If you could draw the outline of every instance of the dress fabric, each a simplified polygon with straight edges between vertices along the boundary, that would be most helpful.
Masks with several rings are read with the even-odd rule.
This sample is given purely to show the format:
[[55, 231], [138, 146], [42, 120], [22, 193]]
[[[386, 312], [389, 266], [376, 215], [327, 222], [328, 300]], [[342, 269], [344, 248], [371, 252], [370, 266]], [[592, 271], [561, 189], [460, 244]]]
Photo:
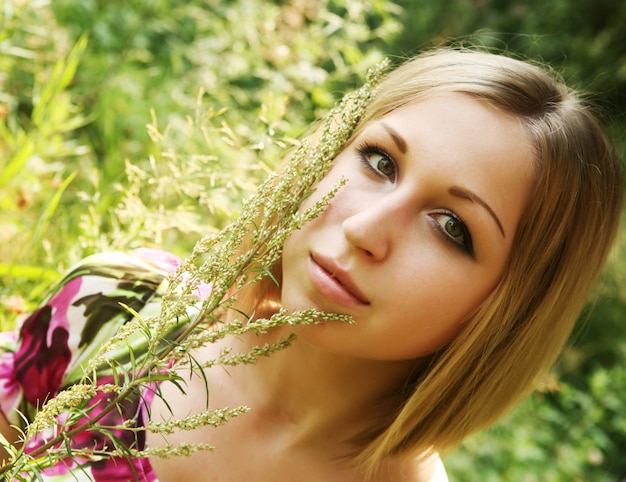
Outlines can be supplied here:
[[[166, 290], [168, 274], [176, 270], [181, 260], [163, 251], [142, 249], [129, 254], [118, 252], [104, 253], [88, 257], [70, 270], [35, 311], [18, 324], [15, 333], [0, 333], [0, 412], [10, 424], [24, 426], [20, 413], [30, 422], [44, 402], [81, 379], [84, 366], [98, 351], [100, 347], [118, 331], [121, 326], [133, 317], [126, 305], [145, 319], [159, 313], [162, 297]], [[132, 481], [157, 482], [148, 458], [92, 457], [88, 460], [68, 458], [55, 466], [41, 471], [38, 480], [59, 482], [65, 481], [125, 482]], [[109, 426], [132, 420], [134, 427], [143, 427], [147, 421], [148, 409], [155, 392], [147, 387], [124, 402], [123, 410], [110, 412], [100, 423]], [[108, 450], [113, 448], [112, 438], [95, 431], [85, 431], [71, 441], [72, 447]], [[117, 442], [140, 451], [145, 448], [145, 435], [143, 431], [112, 430]], [[96, 396], [87, 403], [92, 416], [97, 415], [112, 395], [98, 391]], [[53, 435], [54, 430], [50, 429], [27, 444], [24, 450], [30, 454]], [[133, 356], [140, 356], [147, 338], [139, 336], [131, 341]], [[121, 366], [129, 362], [130, 350], [112, 354]], [[98, 385], [114, 382], [113, 374], [104, 372], [98, 375]], [[86, 423], [84, 418], [73, 421], [70, 428]]]

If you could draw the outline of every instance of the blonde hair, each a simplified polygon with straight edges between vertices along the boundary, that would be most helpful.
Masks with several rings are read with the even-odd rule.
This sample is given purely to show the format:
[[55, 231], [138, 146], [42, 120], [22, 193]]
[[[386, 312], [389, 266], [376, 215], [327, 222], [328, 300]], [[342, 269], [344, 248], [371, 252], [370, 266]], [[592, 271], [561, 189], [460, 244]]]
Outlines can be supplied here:
[[[456, 446], [468, 435], [489, 425], [535, 387], [537, 381], [555, 361], [582, 310], [604, 262], [616, 233], [623, 202], [623, 182], [621, 164], [601, 126], [588, 107], [548, 69], [500, 55], [468, 49], [437, 49], [423, 54], [405, 63], [389, 74], [378, 87], [366, 114], [353, 133], [353, 139], [367, 123], [409, 103], [440, 92], [466, 93], [488, 102], [494, 107], [517, 117], [524, 126], [535, 153], [536, 182], [527, 207], [519, 224], [508, 264], [498, 285], [450, 343], [429, 358], [405, 387], [401, 387], [389, 419], [379, 421], [362, 441], [355, 461], [371, 474], [389, 457], [412, 456], [430, 450], [444, 450]], [[257, 301], [270, 293], [267, 286], [259, 286]], [[280, 280], [280, 266], [274, 275]]]
[[379, 118], [405, 104], [438, 92], [462, 92], [476, 97], [520, 119], [534, 148], [536, 176], [534, 190], [518, 227], [508, 265], [499, 284], [450, 344], [432, 356], [426, 368], [420, 372], [390, 425], [383, 428], [358, 456], [358, 461], [372, 472], [378, 462], [392, 455], [410, 454], [431, 449], [444, 450], [458, 445], [466, 436], [491, 424], [516, 402], [535, 387], [537, 381], [555, 362], [587, 300], [616, 234], [623, 202], [623, 176], [620, 161], [598, 121], [580, 99], [548, 70], [519, 60], [480, 51], [451, 49], [431, 51], [406, 63], [393, 72], [381, 83], [363, 123]]

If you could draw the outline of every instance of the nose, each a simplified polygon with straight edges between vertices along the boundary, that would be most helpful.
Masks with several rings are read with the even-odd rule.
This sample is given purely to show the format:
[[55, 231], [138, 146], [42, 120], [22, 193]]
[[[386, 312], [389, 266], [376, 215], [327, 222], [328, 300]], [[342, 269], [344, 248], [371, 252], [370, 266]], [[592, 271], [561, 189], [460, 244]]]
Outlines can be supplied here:
[[343, 221], [342, 225], [345, 237], [349, 244], [369, 258], [373, 260], [378, 261], [385, 259], [388, 255], [392, 246], [393, 230], [393, 223], [398, 223], [400, 219], [394, 219], [393, 210], [386, 209], [384, 201], [378, 199], [378, 202], [371, 204], [357, 212], [353, 213]]

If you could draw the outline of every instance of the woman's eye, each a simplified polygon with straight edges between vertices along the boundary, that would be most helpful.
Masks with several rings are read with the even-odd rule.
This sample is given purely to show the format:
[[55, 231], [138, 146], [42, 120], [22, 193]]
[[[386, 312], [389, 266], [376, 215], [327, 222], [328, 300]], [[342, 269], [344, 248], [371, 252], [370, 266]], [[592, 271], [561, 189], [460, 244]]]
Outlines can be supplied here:
[[371, 162], [373, 166], [374, 162], [376, 164], [375, 168], [383, 174], [388, 177], [395, 177], [395, 166], [393, 162], [387, 157], [377, 153], [371, 156]]
[[435, 222], [436, 226], [445, 237], [457, 247], [461, 249], [468, 254], [473, 256], [473, 249], [471, 235], [465, 223], [457, 216], [451, 213], [445, 212], [435, 213], [431, 215]]
[[381, 176], [395, 180], [397, 174], [396, 171], [396, 165], [392, 158], [383, 150], [377, 147], [365, 145], [358, 149], [362, 163], [366, 169], [374, 175]]

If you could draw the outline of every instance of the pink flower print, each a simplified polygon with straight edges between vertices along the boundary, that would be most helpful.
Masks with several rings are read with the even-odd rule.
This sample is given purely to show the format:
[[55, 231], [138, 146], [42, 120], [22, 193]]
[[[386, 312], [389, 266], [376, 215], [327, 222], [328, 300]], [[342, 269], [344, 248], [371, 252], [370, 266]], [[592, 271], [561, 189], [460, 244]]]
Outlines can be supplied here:
[[[149, 261], [155, 265], [160, 269], [169, 273], [173, 273], [177, 270], [181, 263], [180, 258], [168, 252], [162, 250], [146, 248], [139, 248], [135, 252], [139, 258]], [[209, 297], [212, 291], [212, 284], [201, 282], [194, 291], [195, 296], [201, 301], [202, 301]]]
[[[122, 456], [110, 457], [91, 463], [91, 471], [95, 482], [126, 482], [130, 480], [135, 480], [143, 482], [153, 482], [157, 479], [147, 458], [127, 458]], [[144, 427], [148, 419], [148, 411], [156, 390], [156, 384], [151, 384], [140, 392], [128, 397], [117, 409], [110, 412], [102, 419], [98, 423], [103, 426], [112, 427], [118, 426], [128, 420], [134, 420], [134, 428]], [[79, 434], [73, 441], [72, 445], [76, 447], [112, 450], [114, 445], [109, 436], [96, 431], [86, 431]], [[146, 448], [145, 432], [140, 430], [136, 432], [129, 430], [110, 428], [109, 433], [116, 438], [121, 445], [141, 451]], [[96, 396], [90, 400], [87, 409], [92, 417], [101, 413], [103, 408], [111, 402], [113, 395], [108, 393], [99, 392]], [[114, 383], [113, 376], [100, 378], [99, 383]], [[80, 421], [76, 426], [82, 425]]]
[[[8, 417], [13, 414], [15, 409], [19, 403], [21, 391], [21, 387], [14, 377], [14, 354], [9, 351], [0, 354], [0, 411]], [[17, 337], [15, 333], [10, 332], [0, 333], [0, 337], [4, 343], [0, 343], [3, 345], [15, 345]], [[11, 420], [13, 424], [17, 420]]]
[[155, 265], [160, 269], [168, 273], [174, 273], [181, 264], [180, 258], [168, 252], [162, 250], [146, 248], [140, 248], [135, 251], [138, 257], [147, 261], [149, 261]]
[[[87, 449], [94, 452], [93, 457], [66, 457], [54, 466], [41, 470], [45, 475], [64, 475], [77, 465], [90, 468], [92, 479], [96, 482], [123, 482], [132, 481], [153, 482], [157, 480], [148, 459], [119, 456], [109, 457], [104, 454], [120, 446], [135, 449], [141, 451], [145, 449], [145, 433], [141, 431], [126, 430], [118, 427], [131, 419], [135, 428], [144, 427], [148, 416], [148, 408], [154, 396], [156, 385], [150, 386], [129, 396], [114, 409], [105, 414], [97, 423], [96, 428], [86, 428], [73, 436], [69, 442], [71, 450]], [[64, 417], [59, 418], [60, 427], [67, 432], [88, 424], [90, 420], [100, 415], [113, 400], [114, 394], [98, 390], [96, 395], [88, 401], [84, 410], [85, 416], [70, 424], [63, 424]], [[30, 454], [49, 438], [44, 434], [27, 445], [26, 452]], [[111, 375], [98, 379], [98, 384], [109, 384], [115, 381]], [[63, 448], [65, 442], [60, 442], [55, 448]], [[98, 426], [107, 427], [107, 430], [99, 430]]]
[[25, 399], [33, 406], [39, 406], [57, 393], [62, 383], [63, 376], [71, 360], [71, 352], [68, 346], [69, 328], [67, 313], [69, 305], [81, 287], [81, 278], [75, 278], [67, 283], [47, 304], [36, 311], [25, 320], [20, 330], [21, 344], [14, 356], [15, 378], [22, 387]]

